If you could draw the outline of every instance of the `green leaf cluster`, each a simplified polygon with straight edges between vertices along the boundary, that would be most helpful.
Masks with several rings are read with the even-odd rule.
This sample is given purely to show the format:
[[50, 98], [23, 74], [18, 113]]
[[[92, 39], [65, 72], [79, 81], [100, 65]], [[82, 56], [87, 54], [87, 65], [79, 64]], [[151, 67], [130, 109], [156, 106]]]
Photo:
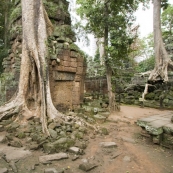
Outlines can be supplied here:
[[10, 14], [10, 19], [9, 19], [11, 24], [15, 21], [20, 17], [22, 16], [22, 8], [20, 3], [18, 6], [13, 9], [11, 15]]
[[151, 57], [140, 62], [139, 62], [136, 70], [138, 71], [136, 72], [145, 72], [151, 70], [155, 69], [154, 68], [155, 60], [154, 56], [151, 56]]
[[169, 5], [166, 10], [164, 10], [161, 16], [162, 24], [162, 30], [164, 35], [166, 35], [171, 36], [173, 32], [173, 5]]
[[117, 1], [111, 0], [77, 0], [79, 7], [76, 11], [85, 22], [81, 23], [81, 27], [88, 33], [92, 33], [97, 38], [101, 38], [105, 37], [105, 30], [107, 27], [108, 35], [108, 45], [104, 45], [106, 51], [105, 60], [105, 64], [116, 74], [123, 68], [130, 62], [128, 54], [132, 51], [130, 47], [135, 38], [130, 32], [130, 29], [135, 19], [133, 15], [134, 11], [136, 11], [140, 2], [147, 4], [148, 0], [115, 0]]

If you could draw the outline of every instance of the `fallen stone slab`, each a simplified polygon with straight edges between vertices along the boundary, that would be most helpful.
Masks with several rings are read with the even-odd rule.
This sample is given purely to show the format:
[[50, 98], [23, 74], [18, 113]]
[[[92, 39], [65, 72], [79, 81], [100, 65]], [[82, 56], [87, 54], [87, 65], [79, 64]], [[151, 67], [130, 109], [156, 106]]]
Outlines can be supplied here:
[[58, 171], [54, 168], [46, 168], [44, 171], [44, 173], [58, 173]]
[[157, 117], [152, 117], [154, 118], [150, 117], [145, 117], [147, 118], [142, 118], [138, 120], [137, 121], [137, 125], [141, 126], [142, 127], [146, 127], [148, 123], [149, 123], [153, 121], [157, 120]]
[[70, 147], [69, 150], [69, 152], [76, 153], [74, 154], [79, 154], [80, 152], [80, 148], [76, 147]]
[[170, 123], [170, 121], [166, 120], [156, 120], [154, 121], [153, 121], [149, 123], [148, 124], [145, 128], [147, 132], [148, 131], [150, 134], [155, 135], [159, 135], [163, 133], [163, 126]]
[[11, 147], [4, 145], [0, 145], [0, 153], [4, 153], [2, 154], [6, 155], [6, 160], [9, 161], [14, 160], [18, 160], [23, 159], [32, 155], [32, 152], [28, 151], [30, 150], [26, 150], [23, 148], [19, 148]]
[[83, 152], [83, 150], [77, 147], [70, 147], [69, 150], [69, 152], [77, 154], [82, 154]]
[[135, 144], [136, 142], [134, 139], [126, 137], [121, 137], [121, 139], [125, 142], [127, 142]]
[[8, 169], [6, 168], [0, 168], [0, 173], [8, 173]]
[[86, 172], [91, 170], [97, 167], [98, 165], [92, 163], [88, 163], [86, 162], [87, 163], [82, 163], [79, 165], [79, 169], [80, 169]]
[[106, 117], [99, 114], [94, 115], [94, 118], [97, 122], [102, 123], [106, 121]]
[[68, 158], [68, 154], [64, 153], [59, 153], [55, 154], [41, 156], [39, 158], [39, 162], [44, 164], [49, 163], [52, 161], [66, 159]]
[[101, 142], [100, 145], [101, 147], [106, 148], [112, 148], [117, 147], [117, 144], [114, 142]]

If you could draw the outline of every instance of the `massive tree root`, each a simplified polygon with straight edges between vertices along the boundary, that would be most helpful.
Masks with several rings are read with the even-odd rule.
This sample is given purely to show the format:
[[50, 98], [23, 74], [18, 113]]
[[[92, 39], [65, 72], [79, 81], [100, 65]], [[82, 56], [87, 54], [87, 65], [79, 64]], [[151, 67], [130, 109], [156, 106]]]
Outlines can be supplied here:
[[[171, 59], [170, 59], [166, 50], [164, 46], [163, 39], [162, 40], [161, 23], [160, 17], [161, 11], [161, 0], [154, 0], [153, 3], [153, 19], [154, 37], [154, 45], [155, 63], [155, 67], [153, 71], [150, 74], [148, 79], [148, 83], [152, 84], [157, 83], [157, 81], [168, 82], [168, 69], [173, 69], [173, 63]], [[145, 89], [143, 95], [143, 101], [145, 96], [148, 91], [148, 84], [145, 87]]]
[[[68, 121], [69, 117], [62, 114], [57, 110], [53, 104], [50, 90], [49, 73], [49, 56], [47, 48], [47, 37], [53, 32], [53, 27], [50, 21], [44, 8], [41, 0], [22, 0], [22, 24], [23, 30], [22, 51], [22, 55], [20, 75], [19, 85], [17, 93], [14, 98], [4, 105], [0, 107], [0, 120], [6, 118], [10, 116], [17, 115], [17, 119], [22, 123], [27, 123], [27, 120], [33, 117], [39, 117], [42, 124], [42, 130], [46, 135], [50, 135], [47, 126], [47, 120], [52, 119], [56, 121], [60, 120], [63, 121]], [[84, 125], [89, 126], [97, 130], [95, 127], [89, 124], [83, 120], [79, 118], [75, 117], [70, 117], [73, 121], [77, 121]]]

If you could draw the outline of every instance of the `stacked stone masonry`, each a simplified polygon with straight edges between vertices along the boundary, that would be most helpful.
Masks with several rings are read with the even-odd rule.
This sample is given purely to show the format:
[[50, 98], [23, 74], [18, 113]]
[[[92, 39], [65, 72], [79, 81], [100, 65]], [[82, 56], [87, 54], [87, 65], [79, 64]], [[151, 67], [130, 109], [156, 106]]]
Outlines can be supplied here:
[[141, 133], [144, 136], [150, 136], [154, 144], [159, 144], [165, 147], [170, 148], [172, 149], [173, 143], [173, 124], [171, 120], [172, 116], [172, 112], [168, 113], [163, 113], [159, 115], [154, 115], [137, 120], [137, 125], [139, 125], [143, 129]]
[[[49, 68], [50, 78], [51, 92], [54, 104], [58, 109], [62, 111], [65, 109], [73, 109], [79, 106], [83, 100], [84, 86], [84, 79], [86, 68], [85, 62], [83, 57], [78, 47], [74, 43], [76, 40], [74, 32], [71, 29], [71, 24], [70, 15], [68, 11], [68, 2], [63, 0], [49, 0], [43, 1], [47, 12], [54, 26], [54, 33], [50, 37], [48, 41], [49, 52], [50, 56]], [[7, 82], [3, 85], [6, 85], [3, 94], [5, 93], [5, 101], [7, 101], [13, 96], [17, 89], [20, 73], [20, 65], [22, 54], [22, 38], [21, 5], [20, 0], [16, 0], [15, 3], [16, 7], [12, 13], [11, 21], [10, 40], [11, 48], [9, 51], [9, 56], [3, 60], [4, 74], [11, 77], [7, 87]]]

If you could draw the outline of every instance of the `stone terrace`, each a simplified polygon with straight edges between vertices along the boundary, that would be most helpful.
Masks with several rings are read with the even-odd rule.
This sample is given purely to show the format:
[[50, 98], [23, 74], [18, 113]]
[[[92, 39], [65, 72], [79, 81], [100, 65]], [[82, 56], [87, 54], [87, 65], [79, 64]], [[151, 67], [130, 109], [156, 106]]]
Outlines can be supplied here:
[[148, 117], [142, 118], [137, 121], [137, 125], [138, 125], [143, 128], [143, 132], [142, 132], [144, 136], [148, 134], [149, 135], [152, 137], [153, 143], [159, 144], [167, 147], [172, 148], [173, 144], [173, 124], [171, 121], [171, 119], [173, 115], [173, 113], [169, 113], [165, 114], [164, 113], [160, 115], [155, 115]]

